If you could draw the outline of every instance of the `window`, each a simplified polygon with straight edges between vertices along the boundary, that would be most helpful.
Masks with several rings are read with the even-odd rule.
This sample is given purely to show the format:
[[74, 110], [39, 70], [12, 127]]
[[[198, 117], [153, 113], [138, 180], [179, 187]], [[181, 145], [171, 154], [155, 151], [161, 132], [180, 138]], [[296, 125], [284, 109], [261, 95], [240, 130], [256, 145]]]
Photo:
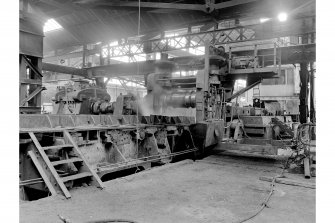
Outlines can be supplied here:
[[62, 29], [62, 26], [53, 19], [49, 19], [44, 25], [43, 29], [44, 33], [60, 29]]

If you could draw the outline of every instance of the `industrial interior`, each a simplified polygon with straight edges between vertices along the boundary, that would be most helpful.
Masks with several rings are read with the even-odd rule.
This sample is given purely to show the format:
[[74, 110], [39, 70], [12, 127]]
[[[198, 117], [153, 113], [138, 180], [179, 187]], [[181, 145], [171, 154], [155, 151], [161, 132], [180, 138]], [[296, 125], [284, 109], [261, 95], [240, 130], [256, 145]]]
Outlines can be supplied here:
[[291, 222], [315, 222], [316, 140], [315, 82], [316, 70], [316, 10], [316, 0], [114, 0], [20, 0], [19, 18], [19, 176], [20, 222], [135, 222], [139, 223], [160, 222]]

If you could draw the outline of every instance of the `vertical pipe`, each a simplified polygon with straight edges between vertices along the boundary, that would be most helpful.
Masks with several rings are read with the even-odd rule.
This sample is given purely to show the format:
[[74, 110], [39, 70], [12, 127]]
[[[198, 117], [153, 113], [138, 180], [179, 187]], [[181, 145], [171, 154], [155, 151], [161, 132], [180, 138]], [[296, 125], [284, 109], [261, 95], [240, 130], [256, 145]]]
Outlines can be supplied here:
[[308, 76], [307, 63], [300, 63], [300, 75], [301, 85], [299, 97], [300, 98], [299, 113], [300, 119], [300, 123], [307, 123], [308, 111], [308, 87], [307, 89], [308, 83]]
[[[187, 38], [187, 44], [186, 42], [187, 51], [189, 52], [190, 51], [191, 35], [189, 35], [185, 38]], [[191, 34], [192, 32], [192, 27], [190, 26], [188, 26], [188, 34]]]
[[85, 66], [86, 58], [85, 59], [86, 54], [85, 56], [86, 52], [86, 44], [84, 44], [83, 47], [82, 63], [82, 68], [86, 67]]
[[309, 157], [305, 157], [304, 160], [304, 170], [305, 178], [309, 179], [311, 177], [310, 168], [310, 161]]
[[278, 65], [279, 63], [279, 72], [281, 72], [281, 50], [279, 47], [278, 51], [279, 57]]
[[[277, 50], [276, 46], [277, 48], [276, 43], [274, 43], [274, 66], [276, 69], [276, 64], [277, 54], [276, 56], [277, 52]], [[279, 72], [280, 72], [280, 71], [279, 70]]]
[[[35, 106], [37, 107], [41, 107], [42, 105], [42, 93], [40, 92], [39, 94], [35, 96], [34, 101]], [[36, 62], [35, 66], [40, 72], [41, 74], [42, 72], [42, 58], [38, 57], [36, 57]], [[34, 77], [34, 79], [36, 79], [40, 80], [40, 83], [42, 87], [42, 77], [38, 76], [40, 75], [35, 74]]]
[[315, 113], [314, 96], [314, 73], [313, 64], [315, 63], [311, 62], [310, 65], [310, 121], [314, 123], [315, 123]]
[[107, 47], [108, 53], [107, 60], [107, 64], [110, 65], [110, 58], [111, 60], [110, 56], [111, 58], [110, 51], [110, 44], [108, 43]]
[[[22, 54], [20, 54], [20, 78], [18, 79], [22, 80], [27, 79], [27, 73], [26, 66], [27, 66], [24, 59], [23, 58]], [[27, 94], [27, 85], [25, 84], [20, 83], [20, 92], [19, 103], [20, 103], [26, 98]]]
[[231, 71], [232, 61], [232, 57], [231, 48], [229, 45], [229, 62], [228, 73], [232, 72]]
[[100, 52], [100, 56], [99, 54], [100, 60], [100, 66], [104, 65], [103, 55], [102, 48], [102, 44], [100, 44], [99, 48]]
[[209, 53], [210, 55], [209, 49], [210, 45], [209, 42], [206, 42], [205, 45], [205, 58], [204, 75], [204, 89], [202, 90], [207, 91], [208, 91], [209, 87], [209, 65], [210, 67], [209, 62]]
[[262, 66], [264, 69], [265, 63], [265, 58], [263, 54], [262, 59]]
[[254, 68], [258, 67], [257, 58], [257, 44], [255, 44], [254, 53]]

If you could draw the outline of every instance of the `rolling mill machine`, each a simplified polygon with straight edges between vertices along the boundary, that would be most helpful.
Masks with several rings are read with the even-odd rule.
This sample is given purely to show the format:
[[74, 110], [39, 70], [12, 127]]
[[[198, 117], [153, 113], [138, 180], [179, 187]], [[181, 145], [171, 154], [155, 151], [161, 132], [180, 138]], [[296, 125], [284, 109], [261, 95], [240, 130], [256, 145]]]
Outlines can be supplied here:
[[[216, 63], [220, 60], [210, 60], [209, 47], [205, 58], [206, 70], [186, 81], [181, 78], [176, 81], [167, 71], [171, 71], [172, 65], [165, 62], [157, 63], [157, 72], [147, 75], [148, 96], [141, 100], [132, 95], [121, 95], [112, 103], [105, 87], [98, 82], [91, 84], [84, 81], [79, 81], [60, 87], [54, 98], [56, 114], [20, 114], [20, 185], [28, 199], [32, 199], [31, 194], [48, 193], [55, 194], [60, 193], [70, 198], [69, 189], [79, 185], [92, 184], [103, 188], [103, 184], [100, 178], [109, 173], [125, 169], [150, 167], [151, 163], [170, 163], [173, 157], [184, 154], [202, 154], [206, 148], [213, 146], [221, 140], [223, 131], [224, 122], [222, 118], [222, 112], [218, 107], [222, 93], [219, 88], [214, 86], [209, 80], [213, 77], [208, 70], [212, 62], [218, 71]], [[166, 112], [169, 107], [179, 107], [180, 111], [171, 116]], [[183, 110], [196, 109], [196, 115], [183, 115]], [[163, 96], [163, 104], [158, 103]], [[178, 85], [187, 87], [181, 89]]]
[[248, 77], [248, 89], [259, 83], [259, 78], [269, 78], [275, 76], [278, 70], [277, 65], [271, 68], [259, 66], [257, 54], [242, 58], [226, 53], [223, 47], [217, 48], [208, 43], [205, 47], [205, 54], [201, 62], [202, 68], [188, 76], [182, 76], [176, 72], [178, 64], [163, 59], [155, 63], [155, 72], [144, 76], [148, 94], [142, 99], [130, 94], [118, 96], [115, 102], [110, 102], [111, 98], [101, 80], [97, 79], [95, 85], [82, 80], [60, 87], [53, 100], [55, 107], [56, 114], [20, 114], [20, 185], [24, 188], [29, 200], [29, 193], [48, 193], [55, 194], [60, 193], [70, 198], [69, 188], [87, 184], [103, 187], [101, 178], [110, 173], [131, 168], [141, 169], [149, 167], [154, 163], [164, 164], [172, 161], [175, 156], [186, 155], [194, 157], [203, 155], [206, 151], [219, 143], [232, 125], [227, 127], [227, 120], [235, 115], [229, 116], [229, 111], [234, 107], [227, 104], [242, 92], [233, 93], [235, 80], [242, 77]]

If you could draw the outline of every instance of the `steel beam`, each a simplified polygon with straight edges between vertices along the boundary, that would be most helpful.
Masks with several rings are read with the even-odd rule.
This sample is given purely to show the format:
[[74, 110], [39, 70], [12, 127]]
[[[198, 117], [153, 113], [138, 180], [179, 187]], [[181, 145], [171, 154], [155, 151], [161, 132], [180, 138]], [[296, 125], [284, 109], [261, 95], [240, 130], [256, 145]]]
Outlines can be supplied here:
[[252, 88], [261, 83], [261, 80], [257, 81], [254, 83], [242, 89], [234, 94], [229, 98], [227, 100], [228, 102], [241, 95]]
[[[42, 69], [46, 71], [77, 75], [90, 78], [99, 77], [111, 77], [125, 76], [144, 75], [155, 72], [155, 60], [149, 60], [147, 61], [135, 62], [129, 63], [113, 64], [80, 69], [47, 63], [43, 63]], [[282, 64], [287, 64], [298, 63], [306, 61], [315, 61], [315, 44], [305, 44], [301, 45], [284, 47], [277, 48], [281, 50], [281, 57]], [[175, 62], [178, 66], [178, 70], [190, 71], [193, 70], [200, 70], [204, 68], [204, 56], [188, 56], [186, 57], [178, 57], [169, 59], [170, 61]], [[259, 49], [258, 52], [259, 55], [264, 55], [268, 54], [273, 53], [273, 48], [268, 49]], [[252, 55], [254, 51], [249, 49], [249, 51], [243, 50], [245, 51], [232, 52], [238, 56], [240, 55]]]
[[[307, 34], [315, 33], [315, 23], [312, 18], [291, 20], [289, 24], [278, 24], [274, 22], [270, 22], [263, 24], [259, 24], [247, 26], [240, 26], [231, 28], [195, 33], [191, 33], [183, 35], [172, 37], [141, 41], [138, 43], [127, 43], [120, 45], [110, 47], [112, 53], [109, 58], [125, 56], [132, 56], [140, 54], [144, 54], [160, 52], [166, 52], [181, 49], [203, 47], [206, 41], [213, 42], [217, 45], [237, 43], [243, 42], [269, 39], [278, 37], [297, 36], [301, 36]], [[88, 50], [86, 56], [98, 53], [96, 49]], [[76, 58], [80, 52], [71, 54]], [[101, 47], [107, 49], [107, 45]], [[49, 57], [44, 60], [50, 61]], [[167, 44], [172, 43], [174, 44]]]
[[299, 111], [300, 123], [307, 123], [308, 113], [308, 79], [309, 75], [308, 74], [307, 64], [305, 61], [304, 63], [300, 63], [300, 77], [301, 85], [299, 97], [300, 99]]
[[315, 63], [311, 62], [310, 65], [310, 121], [314, 123], [316, 123], [315, 117], [315, 109], [314, 98], [315, 84], [314, 77], [315, 79], [313, 64]]
[[110, 2], [112, 1], [89, 0], [83, 1], [77, 1], [78, 4], [83, 5], [105, 6], [114, 7], [139, 7], [144, 8], [167, 9], [188, 10], [197, 11], [201, 11], [209, 13], [216, 9], [222, 9], [240, 5], [249, 3], [254, 2], [260, 0], [233, 0], [226, 2], [214, 4], [215, 1], [209, 0], [206, 1], [206, 4], [190, 4], [174, 3], [152, 2], [147, 2], [127, 1], [116, 1]]
[[24, 99], [20, 102], [20, 106], [24, 106], [25, 104], [26, 103], [35, 97], [42, 91], [46, 89], [45, 87], [38, 87]]
[[205, 6], [200, 4], [189, 4], [173, 3], [153, 2], [147, 2], [129, 1], [112, 1], [114, 2], [108, 1], [90, 0], [86, 0], [84, 1], [77, 1], [78, 4], [83, 5], [105, 6], [114, 7], [134, 7], [138, 8], [139, 6], [144, 9], [146, 8], [167, 9], [192, 10], [201, 11], [205, 11]]
[[86, 77], [88, 76], [87, 73], [88, 72], [84, 69], [81, 69], [70, 67], [53, 64], [47, 63], [43, 63], [42, 66], [42, 70], [47, 71], [61, 73], [75, 75]]

